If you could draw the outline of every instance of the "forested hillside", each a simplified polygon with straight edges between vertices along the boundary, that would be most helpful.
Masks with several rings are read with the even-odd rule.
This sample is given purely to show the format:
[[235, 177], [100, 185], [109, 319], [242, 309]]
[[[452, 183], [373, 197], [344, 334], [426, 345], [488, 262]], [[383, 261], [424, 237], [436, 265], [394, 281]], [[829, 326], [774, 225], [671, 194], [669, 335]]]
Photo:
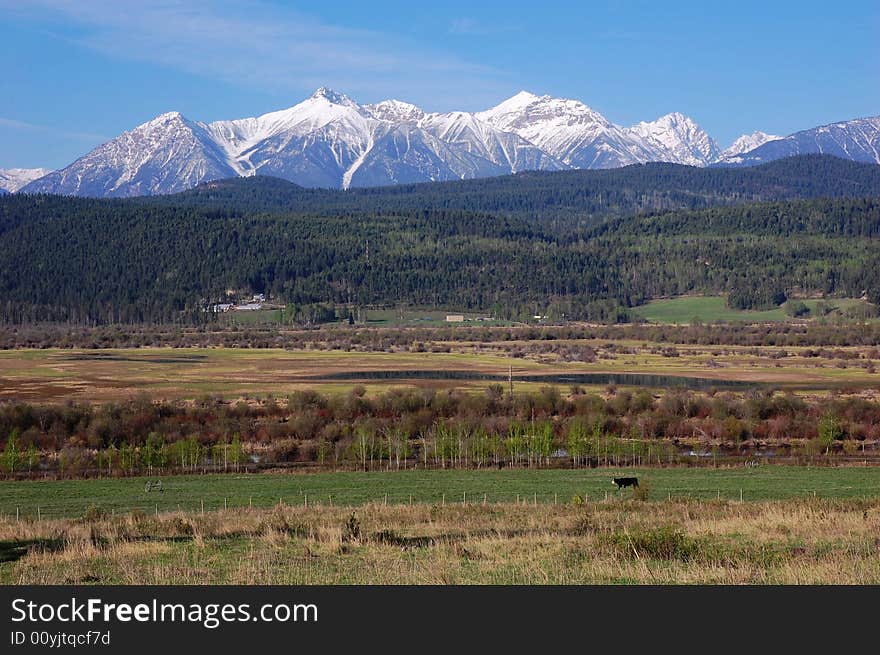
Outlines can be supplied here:
[[[300, 306], [430, 306], [489, 312], [503, 319], [541, 313], [557, 318], [621, 321], [629, 317], [627, 308], [657, 296], [697, 292], [729, 292], [739, 308], [767, 307], [791, 294], [824, 293], [880, 299], [880, 198], [832, 198], [729, 204], [751, 187], [738, 177], [759, 169], [713, 170], [657, 165], [610, 171], [540, 174], [461, 183], [351, 192], [307, 191], [276, 180], [245, 179], [202, 188], [171, 198], [119, 201], [12, 195], [0, 199], [0, 320], [13, 323], [53, 320], [82, 323], [205, 321], [204, 305], [221, 300], [226, 289], [266, 294], [276, 302]], [[880, 167], [815, 157], [774, 163], [764, 168], [764, 194], [775, 184], [779, 195], [847, 195], [845, 188], [856, 188], [862, 196], [880, 196]], [[635, 214], [650, 207], [648, 188], [657, 187], [657, 195], [685, 193], [697, 199], [699, 185], [674, 180], [691, 172], [713, 191], [695, 204], [721, 199], [716, 207]], [[639, 183], [609, 185], [602, 190], [576, 182], [575, 176], [630, 175]], [[543, 193], [546, 210], [560, 220], [543, 220], [525, 207], [538, 207]], [[591, 199], [614, 196], [614, 211], [601, 213]], [[630, 216], [617, 216], [625, 205]]]
[[543, 228], [569, 229], [589, 225], [608, 217], [751, 202], [834, 197], [880, 196], [880, 166], [809, 154], [738, 170], [705, 168], [659, 163], [634, 165], [616, 169], [551, 172], [526, 172], [508, 176], [440, 183], [402, 185], [343, 191], [304, 188], [277, 178], [255, 177], [215, 181], [176, 195], [145, 199], [141, 202], [171, 206], [204, 207], [227, 210], [313, 213], [320, 215], [347, 213], [393, 213], [427, 209], [442, 210], [454, 209], [470, 211], [513, 214], [540, 222]]

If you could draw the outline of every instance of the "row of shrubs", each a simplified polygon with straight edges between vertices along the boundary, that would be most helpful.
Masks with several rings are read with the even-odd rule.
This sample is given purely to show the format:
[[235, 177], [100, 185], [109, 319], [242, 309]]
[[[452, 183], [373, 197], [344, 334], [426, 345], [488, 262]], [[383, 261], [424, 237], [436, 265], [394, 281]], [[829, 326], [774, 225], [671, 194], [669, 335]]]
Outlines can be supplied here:
[[851, 346], [874, 347], [880, 342], [880, 322], [849, 322], [830, 321], [810, 324], [778, 323], [754, 324], [725, 323], [682, 325], [629, 324], [621, 325], [586, 325], [582, 324], [502, 327], [474, 326], [401, 328], [350, 326], [325, 326], [308, 329], [296, 329], [267, 325], [246, 328], [216, 325], [196, 327], [149, 325], [77, 326], [60, 324], [0, 325], [0, 349], [29, 348], [76, 348], [81, 349], [159, 347], [206, 347], [211, 346], [253, 348], [322, 349], [378, 352], [403, 349], [424, 352], [448, 343], [534, 342], [560, 340], [629, 340], [647, 343], [797, 347], [842, 347]]
[[235, 467], [254, 462], [312, 462], [325, 465], [406, 466], [410, 460], [437, 466], [546, 465], [559, 457], [580, 465], [602, 457], [621, 456], [655, 459], [669, 456], [679, 443], [731, 451], [768, 443], [779, 449], [795, 447], [811, 454], [857, 451], [880, 441], [880, 403], [856, 397], [840, 396], [814, 403], [792, 394], [771, 392], [722, 393], [626, 391], [608, 387], [604, 396], [575, 387], [564, 392], [556, 386], [510, 396], [501, 385], [491, 385], [482, 393], [396, 388], [370, 398], [360, 386], [348, 394], [326, 395], [302, 390], [282, 399], [271, 397], [233, 403], [209, 396], [196, 403], [154, 402], [144, 397], [124, 403], [39, 405], [17, 402], [0, 403], [0, 433], [3, 445], [0, 466], [7, 473], [50, 469], [128, 471], [211, 466]]

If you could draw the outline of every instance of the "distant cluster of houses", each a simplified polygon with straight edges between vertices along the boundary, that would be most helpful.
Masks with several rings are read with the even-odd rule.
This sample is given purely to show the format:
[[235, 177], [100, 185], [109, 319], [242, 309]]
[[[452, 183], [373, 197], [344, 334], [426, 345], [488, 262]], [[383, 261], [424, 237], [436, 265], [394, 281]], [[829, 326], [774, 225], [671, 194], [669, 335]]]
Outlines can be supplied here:
[[491, 318], [480, 316], [472, 318], [467, 318], [463, 315], [459, 314], [451, 314], [446, 316], [445, 321], [449, 323], [458, 323], [476, 321], [487, 321], [492, 320]]
[[206, 312], [217, 313], [223, 313], [231, 311], [254, 311], [264, 309], [266, 302], [266, 295], [261, 293], [253, 295], [250, 300], [238, 303], [217, 303], [209, 305], [205, 310]]

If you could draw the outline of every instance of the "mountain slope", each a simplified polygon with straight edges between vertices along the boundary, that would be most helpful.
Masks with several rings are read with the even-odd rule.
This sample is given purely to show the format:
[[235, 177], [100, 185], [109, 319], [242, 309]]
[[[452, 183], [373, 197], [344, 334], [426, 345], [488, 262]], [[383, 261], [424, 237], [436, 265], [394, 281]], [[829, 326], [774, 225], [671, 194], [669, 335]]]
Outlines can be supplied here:
[[370, 114], [345, 95], [322, 87], [306, 100], [290, 108], [256, 117], [229, 121], [217, 121], [207, 126], [210, 133], [227, 154], [231, 164], [242, 175], [260, 174], [277, 176], [309, 186], [336, 187], [341, 185], [344, 174], [368, 147], [375, 122]]
[[613, 124], [602, 115], [579, 101], [536, 95], [523, 91], [487, 111], [477, 113], [476, 117], [504, 131], [513, 132], [566, 165], [576, 168], [611, 168], [636, 163], [651, 161], [653, 154], [650, 148], [627, 130]]
[[102, 145], [67, 167], [49, 174], [23, 187], [23, 192], [106, 197], [123, 197], [174, 192], [190, 188], [203, 181], [234, 176], [236, 172], [228, 163], [224, 152], [211, 138], [204, 124], [189, 121], [178, 112], [168, 112]]
[[15, 192], [29, 183], [46, 175], [52, 172], [52, 169], [40, 168], [25, 169], [21, 168], [10, 168], [8, 169], [0, 169], [0, 193], [5, 191], [10, 193]]
[[[428, 114], [418, 122], [418, 126], [451, 146], [483, 159], [508, 173], [514, 173], [525, 170], [561, 170], [567, 167], [525, 139], [512, 132], [499, 129], [467, 112], [452, 112], [443, 114]], [[470, 177], [482, 177], [487, 175], [474, 175]]]
[[728, 157], [720, 161], [720, 165], [745, 166], [752, 165], [794, 155], [818, 153], [832, 155], [856, 161], [880, 164], [880, 116], [834, 123], [795, 133], [786, 137], [767, 142], [747, 152]]

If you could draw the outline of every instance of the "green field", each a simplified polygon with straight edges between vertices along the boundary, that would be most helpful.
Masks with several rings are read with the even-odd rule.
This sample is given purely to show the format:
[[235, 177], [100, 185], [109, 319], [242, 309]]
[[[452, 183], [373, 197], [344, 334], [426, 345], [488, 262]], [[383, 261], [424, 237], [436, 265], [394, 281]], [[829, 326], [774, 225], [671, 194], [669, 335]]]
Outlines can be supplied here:
[[[510, 325], [512, 322], [489, 319], [488, 314], [482, 313], [464, 312], [456, 310], [416, 309], [369, 309], [362, 313], [365, 325], [371, 327], [424, 327], [487, 326]], [[465, 317], [465, 322], [446, 322], [447, 315], [461, 315]]]
[[[369, 327], [434, 327], [464, 325], [473, 326], [487, 326], [510, 325], [510, 321], [491, 320], [486, 313], [461, 312], [457, 310], [417, 309], [368, 309], [360, 311], [361, 321], [358, 325]], [[284, 323], [284, 309], [264, 309], [248, 311], [231, 311], [217, 316], [221, 322], [231, 325], [280, 325]], [[462, 314], [465, 318], [464, 323], [451, 323], [446, 321], [446, 316], [452, 314]], [[347, 325], [347, 321], [342, 320], [330, 325]]]
[[355, 506], [371, 503], [429, 503], [494, 502], [569, 502], [576, 494], [589, 500], [631, 496], [630, 489], [618, 493], [609, 481], [613, 475], [636, 475], [648, 489], [649, 499], [662, 500], [671, 498], [739, 500], [741, 491], [744, 500], [769, 500], [813, 497], [835, 499], [880, 497], [880, 467], [805, 467], [765, 466], [753, 468], [584, 469], [570, 470], [418, 470], [379, 472], [324, 472], [320, 473], [177, 476], [161, 478], [164, 490], [144, 492], [146, 478], [55, 481], [0, 482], [0, 514], [13, 517], [17, 511], [24, 517], [40, 516], [50, 518], [81, 516], [91, 505], [108, 511], [125, 512], [137, 508], [147, 511], [200, 510], [203, 502], [205, 511], [243, 506], [269, 507], [277, 504]]
[[261, 310], [239, 311], [234, 311], [223, 314], [219, 317], [220, 321], [232, 325], [279, 325], [282, 321], [283, 310], [279, 309], [263, 309]]
[[[633, 312], [647, 321], [656, 323], [687, 324], [698, 318], [704, 324], [716, 321], [773, 322], [791, 320], [782, 307], [764, 311], [749, 311], [727, 308], [725, 296], [683, 296], [674, 298], [655, 300], [641, 306], [633, 308]], [[863, 303], [860, 299], [835, 299], [825, 301], [833, 310], [826, 316], [832, 319], [839, 316], [841, 311], [851, 309]], [[801, 301], [814, 313], [821, 300], [809, 299]]]

